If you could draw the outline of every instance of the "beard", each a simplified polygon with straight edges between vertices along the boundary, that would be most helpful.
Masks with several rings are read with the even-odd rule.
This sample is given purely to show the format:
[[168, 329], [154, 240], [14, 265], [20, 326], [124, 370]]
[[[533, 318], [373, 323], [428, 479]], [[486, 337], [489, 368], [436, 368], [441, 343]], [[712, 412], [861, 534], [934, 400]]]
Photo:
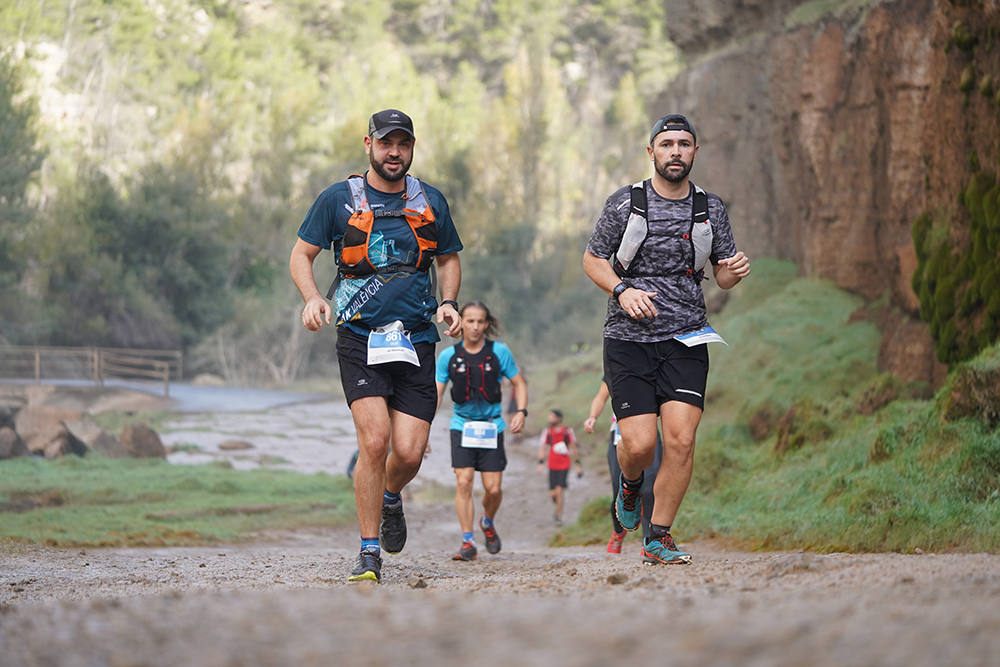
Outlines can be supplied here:
[[[686, 163], [679, 159], [675, 159], [665, 163], [655, 163], [655, 171], [668, 182], [675, 183], [683, 181], [689, 174], [693, 166], [693, 161], [690, 163]], [[671, 172], [668, 168], [673, 165], [678, 165], [682, 167], [681, 172]]]
[[370, 164], [372, 169], [383, 179], [388, 182], [396, 182], [404, 178], [412, 161], [403, 162], [395, 163], [401, 165], [401, 169], [395, 173], [387, 171], [386, 166], [387, 160], [379, 162], [375, 159], [374, 155], [370, 155]]

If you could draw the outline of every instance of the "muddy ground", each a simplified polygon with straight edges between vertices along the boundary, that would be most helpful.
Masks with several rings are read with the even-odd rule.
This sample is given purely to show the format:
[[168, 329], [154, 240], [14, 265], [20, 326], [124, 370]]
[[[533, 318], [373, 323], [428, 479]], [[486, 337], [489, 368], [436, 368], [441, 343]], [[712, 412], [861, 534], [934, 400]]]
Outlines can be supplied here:
[[[534, 440], [511, 446], [505, 500], [497, 524], [505, 543], [502, 553], [468, 564], [448, 559], [460, 542], [454, 511], [439, 485], [449, 472], [445, 446], [436, 447], [426, 465], [427, 484], [407, 502], [411, 538], [402, 555], [386, 556], [383, 584], [345, 584], [356, 551], [357, 537], [352, 529], [262, 535], [249, 544], [188, 548], [54, 550], [29, 546], [0, 554], [0, 665], [330, 665], [453, 664], [602, 665], [625, 661], [685, 665], [1000, 665], [1000, 556], [983, 554], [868, 554], [750, 553], [702, 539], [685, 544], [696, 558], [690, 566], [654, 567], [640, 565], [638, 541], [627, 542], [623, 555], [606, 554], [603, 547], [547, 548], [554, 526], [543, 479], [534, 469]], [[573, 517], [586, 498], [606, 493], [607, 474], [594, 469], [582, 480], [572, 480], [568, 516]], [[262, 439], [267, 420], [256, 420], [254, 427]], [[436, 425], [433, 441], [440, 441], [444, 427]]]

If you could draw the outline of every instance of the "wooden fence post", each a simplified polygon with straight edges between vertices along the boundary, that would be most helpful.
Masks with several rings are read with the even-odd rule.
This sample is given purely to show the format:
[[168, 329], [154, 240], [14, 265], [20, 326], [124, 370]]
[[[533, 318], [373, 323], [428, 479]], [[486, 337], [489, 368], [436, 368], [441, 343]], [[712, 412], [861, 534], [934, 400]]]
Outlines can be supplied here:
[[36, 347], [34, 351], [34, 370], [35, 380], [36, 384], [40, 384], [41, 375], [40, 362], [40, 350]]

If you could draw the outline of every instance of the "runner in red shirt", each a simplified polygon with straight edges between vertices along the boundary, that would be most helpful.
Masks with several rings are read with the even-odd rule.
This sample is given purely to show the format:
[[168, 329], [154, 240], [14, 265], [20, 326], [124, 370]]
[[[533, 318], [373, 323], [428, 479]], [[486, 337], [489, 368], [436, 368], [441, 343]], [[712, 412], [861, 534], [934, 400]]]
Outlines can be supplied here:
[[582, 476], [583, 472], [578, 453], [576, 439], [572, 429], [562, 424], [563, 414], [559, 409], [553, 409], [548, 415], [548, 426], [540, 435], [538, 466], [539, 472], [544, 472], [547, 460], [549, 475], [549, 495], [556, 507], [554, 517], [556, 523], [561, 525], [564, 499], [564, 491], [568, 485], [568, 475], [574, 460], [576, 464], [578, 476]]

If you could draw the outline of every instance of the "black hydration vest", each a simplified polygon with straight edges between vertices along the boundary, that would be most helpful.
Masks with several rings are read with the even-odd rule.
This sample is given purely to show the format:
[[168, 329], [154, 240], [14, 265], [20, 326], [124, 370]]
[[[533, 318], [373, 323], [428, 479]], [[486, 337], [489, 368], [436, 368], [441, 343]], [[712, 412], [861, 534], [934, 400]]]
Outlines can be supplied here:
[[478, 399], [493, 404], [501, 402], [501, 374], [498, 361], [493, 351], [493, 341], [486, 340], [482, 349], [476, 354], [468, 353], [461, 342], [457, 343], [448, 367], [449, 377], [452, 382], [451, 396], [454, 403], [464, 403]]

